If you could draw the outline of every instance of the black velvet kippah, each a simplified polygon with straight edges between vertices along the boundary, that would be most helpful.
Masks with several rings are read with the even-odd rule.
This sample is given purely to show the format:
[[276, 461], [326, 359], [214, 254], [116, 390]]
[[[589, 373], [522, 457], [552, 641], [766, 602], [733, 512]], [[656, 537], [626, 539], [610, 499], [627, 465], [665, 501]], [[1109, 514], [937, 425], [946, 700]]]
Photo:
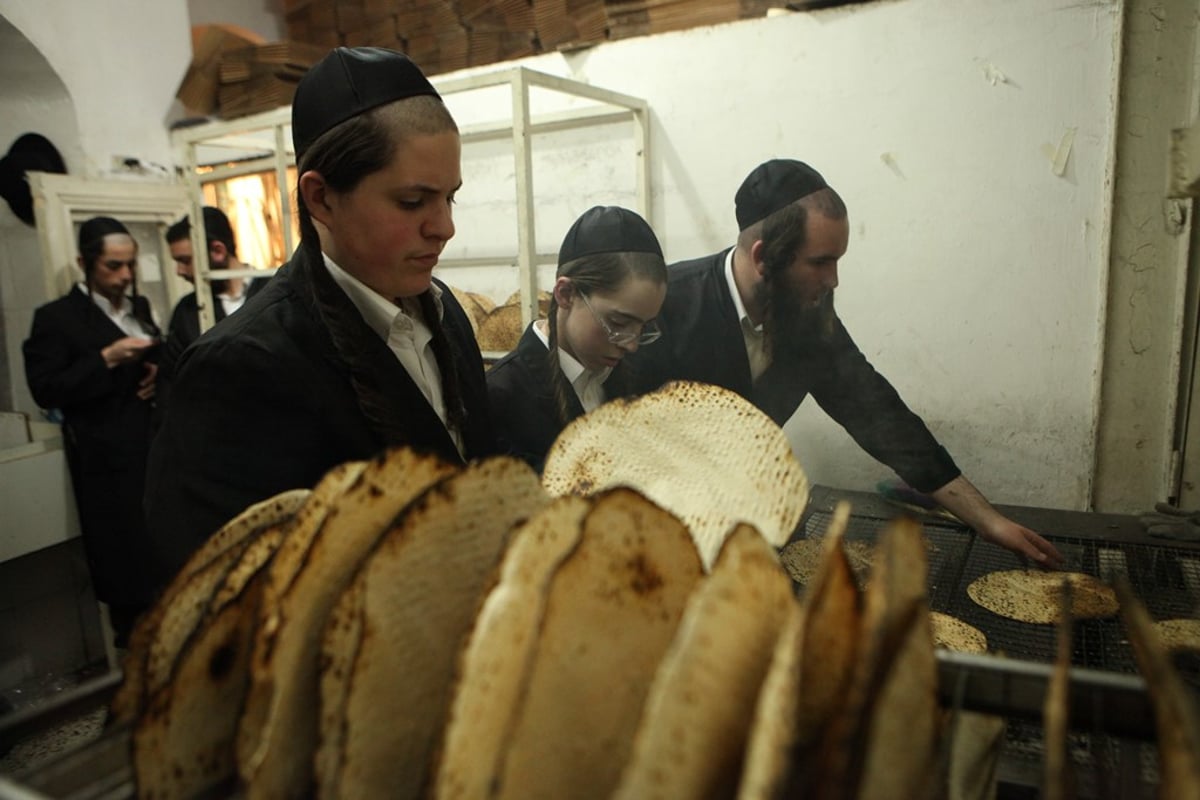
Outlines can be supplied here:
[[415, 63], [402, 53], [384, 48], [370, 47], [338, 47], [309, 69], [297, 86], [292, 105], [292, 137], [297, 160], [318, 137], [342, 122], [377, 107], [397, 100], [420, 95], [440, 96]]
[[621, 252], [644, 252], [662, 257], [662, 250], [653, 231], [645, 220], [637, 213], [617, 206], [596, 206], [583, 213], [569, 229], [560, 248], [558, 263], [561, 265], [581, 257], [595, 254]]
[[801, 198], [827, 187], [827, 183], [819, 173], [805, 163], [789, 159], [773, 159], [758, 166], [748, 175], [735, 195], [736, 216], [739, 230], [743, 230]]
[[82, 252], [88, 244], [99, 240], [110, 234], [129, 234], [128, 228], [120, 222], [114, 218], [101, 216], [90, 218], [81, 225], [78, 237], [78, 247]]

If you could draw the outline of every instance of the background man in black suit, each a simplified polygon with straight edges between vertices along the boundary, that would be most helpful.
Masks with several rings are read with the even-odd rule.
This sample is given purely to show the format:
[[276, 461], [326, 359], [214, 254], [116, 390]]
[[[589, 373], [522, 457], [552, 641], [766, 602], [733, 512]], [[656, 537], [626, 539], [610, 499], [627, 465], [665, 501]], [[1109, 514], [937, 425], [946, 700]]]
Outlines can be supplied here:
[[79, 232], [79, 263], [86, 279], [61, 298], [38, 309], [23, 349], [28, 386], [40, 407], [62, 411], [64, 441], [89, 568], [98, 599], [107, 604], [118, 648], [125, 645], [134, 620], [151, 600], [151, 588], [145, 567], [146, 539], [141, 505], [155, 385], [155, 349], [159, 335], [148, 301], [136, 293], [137, 243], [119, 221], [104, 216], [85, 221]]
[[[178, 359], [186, 348], [199, 337], [200, 331], [196, 295], [194, 291], [180, 299], [171, 316], [159, 366], [157, 400], [160, 412], [164, 412]], [[204, 232], [209, 252], [209, 264], [211, 270], [239, 270], [248, 268], [238, 259], [236, 239], [227, 216], [218, 208], [206, 205], [203, 209]], [[266, 279], [231, 278], [211, 281], [211, 303], [217, 323], [236, 310], [267, 283]], [[176, 274], [194, 284], [193, 254], [190, 219], [185, 217], [168, 228], [165, 236], [172, 258], [176, 264]]]
[[836, 266], [848, 248], [849, 228], [845, 203], [812, 167], [795, 160], [771, 160], [752, 170], [734, 197], [740, 234], [733, 249], [670, 266], [667, 298], [659, 317], [664, 334], [660, 343], [628, 357], [646, 392], [670, 380], [686, 379], [711, 383], [736, 391], [783, 425], [809, 393], [870, 454], [890, 467], [914, 488], [927, 493], [990, 541], [1046, 567], [1061, 566], [1061, 556], [1045, 538], [1001, 515], [968, 480], [918, 416], [907, 407], [894, 388], [864, 358], [833, 310], [833, 291], [838, 283]]

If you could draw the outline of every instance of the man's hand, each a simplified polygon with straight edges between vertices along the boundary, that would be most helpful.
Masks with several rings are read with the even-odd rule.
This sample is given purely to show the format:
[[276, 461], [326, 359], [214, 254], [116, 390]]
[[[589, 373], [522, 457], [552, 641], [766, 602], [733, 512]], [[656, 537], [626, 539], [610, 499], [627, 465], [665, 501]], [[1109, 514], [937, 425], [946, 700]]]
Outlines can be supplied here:
[[137, 397], [143, 400], [149, 400], [154, 397], [156, 389], [156, 377], [158, 369], [158, 365], [148, 361], [145, 365], [145, 373], [138, 386]]
[[154, 339], [141, 337], [124, 337], [113, 342], [101, 350], [102, 357], [109, 368], [133, 361], [139, 358], [156, 343]]
[[1060, 569], [1063, 565], [1063, 559], [1060, 553], [1051, 543], [1035, 532], [997, 513], [999, 519], [987, 530], [977, 529], [984, 540], [1004, 547], [1023, 559], [1027, 559], [1039, 566], [1050, 569]]
[[965, 523], [979, 533], [984, 540], [1008, 549], [1024, 562], [1031, 561], [1038, 566], [1049, 569], [1060, 569], [1063, 565], [1063, 558], [1057, 549], [1040, 535], [1000, 514], [964, 476], [961, 475], [933, 492], [931, 496]]

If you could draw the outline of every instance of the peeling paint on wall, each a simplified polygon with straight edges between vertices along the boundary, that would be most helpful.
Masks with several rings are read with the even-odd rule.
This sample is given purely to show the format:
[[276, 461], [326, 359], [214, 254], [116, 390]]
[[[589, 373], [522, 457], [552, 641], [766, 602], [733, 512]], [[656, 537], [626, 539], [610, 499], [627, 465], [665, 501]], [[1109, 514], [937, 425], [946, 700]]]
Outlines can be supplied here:
[[1166, 199], [1164, 203], [1164, 215], [1165, 229], [1168, 234], [1179, 237], [1187, 231], [1188, 210], [1191, 202], [1178, 199]]
[[889, 152], [886, 152], [880, 155], [880, 160], [899, 178], [903, 180], [906, 177], [900, 168], [893, 154]]
[[1003, 84], [1009, 84], [1010, 82], [1007, 76], [997, 67], [994, 64], [989, 63], [982, 65], [983, 77], [993, 86], [997, 86]]
[[1147, 298], [1147, 289], [1140, 287], [1130, 291], [1128, 302], [1131, 312], [1131, 316], [1127, 339], [1129, 351], [1136, 356], [1141, 356], [1151, 348], [1154, 336], [1154, 310], [1148, 307]]
[[1052, 173], [1058, 177], [1064, 176], [1076, 135], [1076, 128], [1072, 127], [1065, 131], [1057, 147], [1047, 143], [1043, 143], [1041, 150], [1050, 162]]

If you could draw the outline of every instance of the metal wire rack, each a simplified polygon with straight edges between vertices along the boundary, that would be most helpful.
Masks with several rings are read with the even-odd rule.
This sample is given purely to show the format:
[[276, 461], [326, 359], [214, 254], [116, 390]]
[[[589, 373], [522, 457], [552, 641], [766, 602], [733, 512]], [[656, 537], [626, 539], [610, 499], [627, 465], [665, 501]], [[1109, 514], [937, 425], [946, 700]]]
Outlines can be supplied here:
[[[928, 545], [929, 566], [928, 593], [931, 610], [949, 614], [983, 631], [987, 640], [994, 665], [1010, 659], [1052, 665], [1055, 654], [1055, 626], [1024, 623], [1002, 617], [976, 604], [967, 593], [967, 585], [984, 574], [1021, 567], [1011, 552], [984, 542], [966, 526], [936, 518], [921, 518]], [[1200, 617], [1200, 549], [1145, 542], [1042, 532], [1064, 555], [1066, 569], [1111, 581], [1117, 574], [1124, 574], [1155, 620]], [[1113, 716], [1128, 714], [1128, 708], [1104, 707], [1103, 692], [1080, 692], [1071, 699], [1094, 707], [1076, 710], [1091, 723], [1073, 730], [1069, 750], [1076, 768], [1079, 797], [1150, 798], [1156, 796], [1158, 781], [1158, 755], [1154, 742], [1113, 735], [1107, 731], [1119, 726]], [[1115, 673], [1117, 677], [1138, 675], [1137, 665], [1119, 618], [1080, 620], [1074, 624], [1072, 664], [1083, 672]], [[1024, 707], [1021, 713], [1005, 714], [1003, 708], [994, 711], [1009, 717], [999, 777], [1013, 786], [1039, 786], [1043, 751], [1042, 726]], [[848, 550], [861, 554], [874, 545], [889, 520], [905, 512], [877, 503], [867, 503], [864, 509], [853, 508], [845, 538]], [[822, 539], [832, 517], [832, 503], [811, 508], [793, 538]], [[1184, 654], [1175, 657], [1176, 668], [1185, 682], [1200, 691], [1200, 656]], [[860, 581], [867, 580], [869, 568], [853, 557]], [[1149, 718], [1137, 721], [1141, 730], [1151, 730]], [[1143, 700], [1140, 713], [1150, 713]]]

